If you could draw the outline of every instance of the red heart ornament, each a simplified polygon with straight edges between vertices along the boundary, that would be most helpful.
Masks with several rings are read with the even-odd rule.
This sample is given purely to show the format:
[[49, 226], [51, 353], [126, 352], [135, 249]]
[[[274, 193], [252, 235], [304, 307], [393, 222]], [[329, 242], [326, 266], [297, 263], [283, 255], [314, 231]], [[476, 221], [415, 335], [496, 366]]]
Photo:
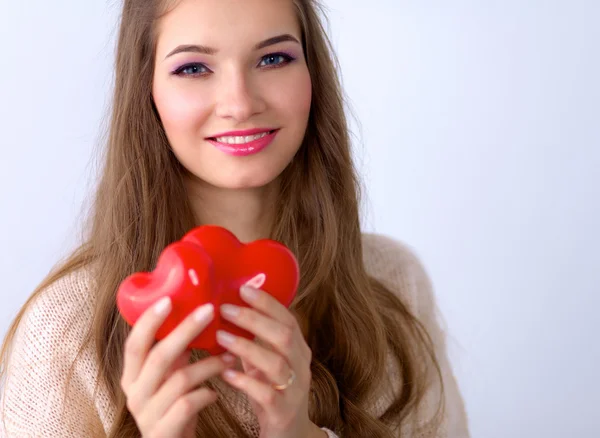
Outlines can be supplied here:
[[246, 244], [241, 243], [232, 233], [222, 227], [207, 225], [194, 228], [180, 240], [169, 245], [163, 250], [153, 271], [135, 273], [122, 280], [117, 293], [117, 306], [124, 319], [131, 325], [151, 306], [163, 297], [169, 296], [172, 301], [172, 311], [155, 335], [157, 340], [163, 339], [184, 319], [201, 304], [212, 303], [215, 308], [215, 317], [208, 327], [189, 344], [188, 348], [203, 349], [214, 355], [225, 351], [216, 341], [216, 331], [222, 329], [251, 340], [255, 335], [222, 318], [218, 310], [221, 305], [226, 303], [249, 307], [239, 296], [239, 288], [249, 280], [260, 274], [265, 274], [265, 281], [261, 289], [270, 294], [286, 307], [290, 305], [296, 293], [299, 281], [299, 269], [297, 261], [292, 252], [284, 245], [274, 240], [262, 239]]

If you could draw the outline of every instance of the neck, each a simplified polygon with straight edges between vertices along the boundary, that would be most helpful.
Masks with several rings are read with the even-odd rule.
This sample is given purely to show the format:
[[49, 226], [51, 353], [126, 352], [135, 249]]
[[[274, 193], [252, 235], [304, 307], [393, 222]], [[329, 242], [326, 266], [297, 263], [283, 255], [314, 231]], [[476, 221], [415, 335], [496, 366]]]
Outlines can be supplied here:
[[269, 237], [273, 221], [273, 206], [275, 202], [276, 192], [274, 183], [264, 187], [243, 189], [224, 189], [196, 180], [188, 182], [188, 190], [195, 216], [197, 225], [217, 225], [225, 228], [232, 232], [240, 241], [247, 243], [255, 240]]

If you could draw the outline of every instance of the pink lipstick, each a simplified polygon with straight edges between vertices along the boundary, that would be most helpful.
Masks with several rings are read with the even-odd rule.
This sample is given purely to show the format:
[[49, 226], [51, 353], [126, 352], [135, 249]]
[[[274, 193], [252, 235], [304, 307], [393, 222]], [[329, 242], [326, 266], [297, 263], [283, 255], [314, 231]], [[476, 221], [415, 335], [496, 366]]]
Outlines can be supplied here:
[[216, 148], [229, 155], [236, 156], [246, 156], [255, 154], [266, 148], [274, 139], [279, 129], [259, 129], [253, 129], [238, 131], [232, 131], [221, 133], [206, 139]]

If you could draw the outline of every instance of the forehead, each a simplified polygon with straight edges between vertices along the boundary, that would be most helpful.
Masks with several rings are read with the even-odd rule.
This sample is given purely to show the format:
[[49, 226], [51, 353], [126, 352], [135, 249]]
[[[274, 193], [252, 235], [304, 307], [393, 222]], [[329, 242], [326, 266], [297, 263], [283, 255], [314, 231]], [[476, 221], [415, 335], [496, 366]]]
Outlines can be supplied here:
[[247, 49], [253, 47], [255, 43], [277, 35], [289, 33], [301, 40], [301, 30], [295, 6], [292, 0], [182, 0], [177, 2], [157, 21], [157, 55], [163, 53], [180, 44], [200, 44], [216, 48], [221, 51], [231, 51]]

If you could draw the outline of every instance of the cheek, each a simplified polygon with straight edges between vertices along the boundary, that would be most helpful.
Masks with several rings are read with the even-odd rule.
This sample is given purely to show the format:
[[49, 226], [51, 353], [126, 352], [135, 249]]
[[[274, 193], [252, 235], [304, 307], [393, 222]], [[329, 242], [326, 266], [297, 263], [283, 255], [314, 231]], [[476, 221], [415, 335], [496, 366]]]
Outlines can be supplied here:
[[297, 97], [296, 95], [297, 102], [296, 106], [297, 106], [298, 111], [302, 112], [307, 119], [310, 111], [312, 99], [312, 82], [309, 74], [307, 70], [305, 77], [298, 83]]
[[285, 115], [288, 124], [293, 123], [304, 126], [310, 110], [312, 97], [312, 85], [310, 75], [306, 68], [302, 68], [297, 70], [292, 74], [272, 78], [263, 84], [262, 91], [264, 96], [269, 96], [268, 100], [271, 108], [276, 109], [280, 115]]
[[195, 131], [202, 125], [210, 113], [209, 99], [194, 90], [187, 88], [180, 88], [171, 85], [158, 83], [154, 85], [153, 95], [156, 106], [162, 122], [169, 138], [176, 138], [186, 134], [186, 132]]
[[288, 95], [287, 99], [284, 100], [288, 106], [290, 112], [293, 112], [302, 122], [304, 124], [309, 115], [312, 99], [312, 84], [309, 72], [306, 70], [303, 74], [298, 77], [291, 89], [291, 91]]

